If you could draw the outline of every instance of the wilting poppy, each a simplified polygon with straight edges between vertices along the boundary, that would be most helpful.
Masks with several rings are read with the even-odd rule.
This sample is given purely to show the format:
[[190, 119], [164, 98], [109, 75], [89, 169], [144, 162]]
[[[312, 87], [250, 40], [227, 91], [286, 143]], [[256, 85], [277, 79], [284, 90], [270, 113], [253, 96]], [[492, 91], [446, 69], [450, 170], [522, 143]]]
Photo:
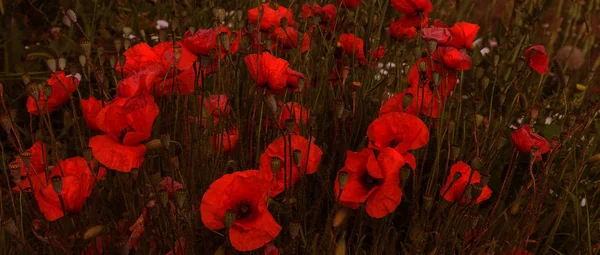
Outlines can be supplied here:
[[471, 49], [476, 36], [480, 28], [477, 24], [474, 24], [466, 22], [456, 22], [449, 30], [451, 35], [451, 39], [447, 45], [460, 49], [461, 48]]
[[340, 5], [340, 3], [342, 7], [349, 8], [357, 8], [360, 4], [362, 0], [336, 0], [337, 4]]
[[[58, 164], [53, 168], [50, 175], [51, 179], [57, 176], [61, 178], [60, 191], [60, 198], [55, 189], [56, 184], [48, 182], [45, 188], [35, 193], [35, 197], [42, 212], [47, 220], [53, 221], [64, 216], [64, 212], [71, 213], [76, 213], [81, 211], [86, 200], [91, 194], [94, 183], [94, 176], [90, 170], [86, 161], [81, 157], [75, 157], [64, 160], [60, 160]], [[98, 179], [102, 178], [107, 173], [101, 170], [98, 174]]]
[[183, 37], [183, 45], [193, 53], [197, 55], [209, 55], [210, 52], [217, 47], [217, 35], [218, 35], [216, 31], [212, 29], [199, 29], [194, 33], [188, 30]]
[[234, 128], [227, 130], [215, 135], [211, 136], [210, 142], [214, 150], [216, 150], [222, 152], [228, 152], [234, 150], [238, 140], [239, 140], [239, 133], [237, 127], [234, 127]]
[[[293, 19], [293, 15], [292, 11], [282, 6], [276, 5], [273, 6], [269, 3], [265, 3], [260, 6], [249, 10], [248, 11], [248, 23], [254, 25], [259, 24], [260, 30], [265, 31], [269, 31], [273, 27], [281, 27], [281, 19], [285, 18], [288, 26], [293, 26], [296, 24]], [[259, 15], [261, 16], [260, 24], [258, 21]], [[272, 8], [276, 6], [276, 9]]]
[[92, 96], [93, 97], [91, 97], [87, 99], [81, 99], [80, 101], [82, 112], [82, 114], [85, 120], [87, 127], [94, 131], [101, 131], [96, 122], [96, 118], [103, 106], [103, 101], [99, 100]]
[[159, 111], [157, 106], [152, 96], [148, 95], [139, 95], [129, 98], [116, 98], [102, 109], [98, 114], [97, 119], [97, 125], [105, 134], [92, 137], [89, 142], [94, 157], [102, 164], [112, 169], [123, 172], [129, 172], [132, 168], [136, 168], [140, 166], [143, 160], [146, 147], [140, 143], [150, 137], [153, 123]]
[[[471, 202], [467, 198], [471, 194], [464, 194], [468, 185], [480, 183], [481, 179], [480, 173], [476, 170], [472, 170], [470, 166], [462, 161], [459, 161], [453, 165], [450, 170], [450, 174], [447, 178], [445, 185], [440, 189], [440, 194], [446, 201], [453, 202], [461, 201], [461, 203], [467, 203]], [[479, 204], [483, 201], [489, 199], [492, 193], [491, 189], [486, 185], [482, 190], [481, 194], [476, 199], [475, 203]]]
[[437, 96], [432, 93], [428, 86], [422, 88], [414, 87], [409, 87], [400, 93], [393, 96], [384, 103], [380, 110], [380, 116], [392, 112], [405, 112], [417, 116], [421, 113], [429, 117], [434, 118], [439, 117], [439, 114], [442, 104], [441, 100], [437, 98]]
[[438, 47], [434, 54], [434, 59], [439, 59], [439, 54], [443, 58], [441, 59], [444, 67], [455, 70], [467, 70], [471, 69], [472, 65], [472, 61], [469, 55], [464, 52], [463, 50], [459, 50], [453, 47]]
[[289, 68], [289, 63], [285, 60], [276, 57], [267, 52], [263, 52], [259, 54], [251, 54], [245, 57], [244, 60], [250, 74], [259, 87], [266, 88], [271, 92], [278, 92], [283, 91], [286, 87], [294, 90], [298, 89], [297, 79], [291, 79], [292, 83], [295, 80], [297, 84], [289, 83], [291, 76], [302, 78], [304, 79], [303, 75]]
[[[28, 86], [35, 86], [35, 90], [39, 97], [38, 101], [30, 95], [27, 100], [26, 107], [28, 112], [35, 115], [39, 115], [40, 111], [44, 113], [51, 112], [57, 109], [62, 105], [69, 101], [71, 94], [76, 91], [79, 84], [79, 78], [72, 75], [65, 75], [63, 71], [58, 71], [50, 75], [50, 77], [46, 82], [51, 90], [46, 90], [45, 86], [31, 85]], [[51, 93], [49, 97], [45, 96], [47, 92]]]
[[[260, 171], [266, 173], [270, 180], [273, 176], [274, 171], [274, 178], [272, 187], [269, 195], [273, 197], [283, 192], [287, 188], [299, 181], [303, 175], [315, 173], [318, 169], [321, 159], [323, 153], [321, 149], [311, 141], [310, 142], [305, 138], [299, 135], [293, 135], [289, 136], [282, 136], [273, 141], [264, 151], [260, 158]], [[279, 164], [272, 164], [274, 160], [279, 162]], [[277, 165], [280, 169], [271, 169]]]
[[362, 64], [366, 63], [367, 59], [365, 58], [364, 49], [364, 43], [362, 39], [353, 34], [345, 33], [340, 35], [339, 40], [339, 44], [338, 44], [347, 55], [355, 57], [358, 62]]
[[541, 155], [547, 153], [550, 149], [550, 143], [543, 137], [537, 134], [532, 132], [530, 125], [523, 125], [522, 127], [516, 130], [511, 133], [511, 137], [515, 148], [521, 152], [526, 153], [532, 153], [532, 148], [537, 147], [536, 157], [536, 161], [541, 161], [542, 159]]
[[526, 49], [525, 54], [526, 61], [530, 67], [540, 74], [546, 74], [550, 71], [548, 69], [549, 59], [544, 46], [542, 45], [535, 45]]
[[432, 26], [425, 28], [422, 29], [422, 38], [428, 41], [430, 40], [434, 40], [437, 42], [438, 46], [442, 46], [445, 45], [450, 41], [451, 37], [450, 31], [447, 27], [442, 27]]
[[426, 145], [429, 140], [429, 130], [422, 120], [415, 116], [407, 113], [396, 112], [392, 112], [381, 116], [374, 120], [369, 126], [367, 130], [367, 135], [370, 141], [369, 148], [380, 149], [387, 147], [392, 147], [402, 154], [408, 151], [420, 148]]
[[[411, 87], [418, 87], [429, 86], [431, 91], [435, 94], [440, 94], [443, 98], [447, 97], [451, 94], [455, 87], [458, 81], [456, 75], [453, 71], [443, 67], [441, 63], [434, 63], [432, 64], [430, 59], [426, 58], [421, 58], [410, 68], [408, 76], [408, 82]], [[434, 89], [432, 73], [437, 72], [440, 77], [439, 86], [437, 89], [437, 93]], [[425, 63], [426, 68], [425, 72], [420, 70], [421, 63]]]
[[428, 0], [391, 0], [391, 6], [399, 12], [405, 15], [414, 16], [418, 16], [422, 14], [426, 15], [432, 12], [433, 8], [432, 3]]
[[205, 193], [202, 198], [200, 209], [202, 221], [206, 227], [212, 230], [218, 230], [226, 227], [225, 223], [231, 224], [228, 229], [230, 242], [234, 248], [240, 251], [248, 251], [258, 249], [273, 240], [278, 235], [281, 230], [281, 226], [277, 223], [269, 211], [267, 205], [267, 195], [271, 186], [270, 181], [266, 179], [264, 174], [256, 170], [246, 170], [225, 175], [213, 182]]
[[417, 35], [417, 29], [413, 26], [404, 23], [402, 19], [394, 20], [396, 19], [393, 19], [388, 31], [390, 35], [391, 36], [399, 40], [402, 40], [405, 36], [407, 40], [409, 40], [413, 38]]
[[[355, 209], [362, 203], [366, 201], [366, 211], [371, 217], [378, 218], [382, 218], [394, 211], [401, 201], [402, 193], [400, 186], [400, 169], [405, 163], [403, 158], [400, 153], [390, 148], [382, 148], [377, 155], [370, 149], [364, 149], [360, 152], [347, 151], [345, 166], [339, 171], [335, 182], [334, 191], [335, 196], [342, 205]], [[340, 172], [347, 172], [347, 180], [345, 186], [340, 191]]]
[[275, 42], [277, 46], [282, 48], [284, 51], [287, 50], [297, 48], [303, 53], [309, 49], [310, 45], [310, 39], [307, 33], [302, 33], [302, 37], [301, 44], [299, 44], [299, 34], [297, 30], [289, 26], [284, 29], [280, 27], [276, 28], [274, 32], [270, 34], [270, 39]]

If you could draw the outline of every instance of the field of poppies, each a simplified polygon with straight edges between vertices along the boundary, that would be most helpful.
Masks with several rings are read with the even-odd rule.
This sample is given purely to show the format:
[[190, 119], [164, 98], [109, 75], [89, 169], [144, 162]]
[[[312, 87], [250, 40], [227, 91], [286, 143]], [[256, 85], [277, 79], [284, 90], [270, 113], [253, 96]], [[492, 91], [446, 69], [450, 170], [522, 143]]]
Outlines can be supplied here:
[[148, 0], [0, 0], [2, 60], [0, 75], [0, 145], [2, 161], [0, 180], [0, 251], [4, 254], [337, 254], [600, 254], [600, 123], [600, 33], [600, 0], [284, 0], [280, 1]]

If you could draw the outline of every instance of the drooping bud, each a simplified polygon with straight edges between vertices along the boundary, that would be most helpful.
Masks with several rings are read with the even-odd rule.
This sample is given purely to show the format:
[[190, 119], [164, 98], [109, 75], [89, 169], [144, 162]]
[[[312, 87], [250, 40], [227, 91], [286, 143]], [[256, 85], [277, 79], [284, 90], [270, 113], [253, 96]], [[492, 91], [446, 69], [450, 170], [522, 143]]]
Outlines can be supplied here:
[[522, 58], [518, 58], [517, 61], [517, 70], [519, 71], [523, 70], [524, 67], [526, 62], [524, 58], [520, 57]]
[[298, 236], [300, 232], [301, 226], [300, 222], [296, 221], [290, 221], [289, 226], [289, 232], [290, 236], [294, 241], [297, 236]]
[[227, 210], [224, 216], [223, 223], [224, 221], [224, 225], [226, 228], [230, 228], [233, 225], [236, 218], [236, 214], [235, 212], [231, 210]]
[[271, 160], [270, 165], [271, 171], [272, 171], [274, 175], [281, 169], [281, 165], [282, 161], [280, 158], [276, 157], [272, 157]]
[[58, 176], [53, 176], [51, 179], [52, 185], [55, 192], [60, 196], [62, 195], [62, 177], [57, 175]]
[[276, 116], [278, 111], [277, 101], [276, 100], [273, 94], [266, 94], [263, 98], [264, 101], [267, 107], [270, 111], [272, 115], [272, 116]]
[[340, 189], [343, 189], [347, 183], [349, 176], [348, 172], [344, 171], [340, 171], [338, 174], [338, 182]]
[[9, 114], [5, 113], [5, 114], [0, 115], [0, 124], [7, 134], [11, 134], [10, 133], [12, 129], [12, 122], [11, 118]]
[[161, 176], [160, 171], [156, 171], [150, 175], [150, 181], [153, 186], [158, 186], [158, 185], [161, 181], [162, 180]]
[[175, 200], [179, 208], [182, 209], [185, 204], [187, 200], [187, 192], [185, 189], [181, 188], [182, 189], [178, 189], [175, 193]]
[[72, 9], [68, 9], [65, 13], [65, 14], [71, 22], [76, 23], [77, 21], [77, 16], [73, 10]]
[[46, 64], [48, 68], [52, 73], [56, 72], [57, 66], [57, 62], [55, 58], [48, 58], [50, 59], [46, 59]]

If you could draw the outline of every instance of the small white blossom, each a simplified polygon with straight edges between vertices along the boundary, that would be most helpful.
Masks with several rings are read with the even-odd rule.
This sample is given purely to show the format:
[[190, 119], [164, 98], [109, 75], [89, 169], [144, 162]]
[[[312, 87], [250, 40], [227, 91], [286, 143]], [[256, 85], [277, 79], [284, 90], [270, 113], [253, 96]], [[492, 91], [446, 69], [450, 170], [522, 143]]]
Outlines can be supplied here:
[[169, 23], [167, 21], [163, 20], [157, 20], [156, 25], [157, 23], [156, 28], [157, 30], [164, 29], [169, 27]]
[[580, 205], [581, 207], [585, 207], [587, 203], [586, 197], [585, 199], [584, 197], [581, 201]]

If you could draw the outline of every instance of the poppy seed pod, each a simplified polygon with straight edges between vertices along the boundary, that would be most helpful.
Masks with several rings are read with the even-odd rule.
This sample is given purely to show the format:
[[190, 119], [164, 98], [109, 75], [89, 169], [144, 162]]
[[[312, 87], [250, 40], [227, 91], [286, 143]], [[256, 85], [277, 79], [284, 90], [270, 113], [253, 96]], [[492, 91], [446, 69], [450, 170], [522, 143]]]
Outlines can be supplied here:
[[346, 185], [348, 181], [349, 176], [348, 172], [344, 171], [340, 171], [338, 174], [338, 182], [340, 189], [343, 189]]
[[285, 120], [285, 124], [286, 132], [290, 134], [294, 132], [295, 124], [296, 124], [296, 120], [294, 118], [290, 118]]
[[109, 58], [109, 63], [111, 67], [115, 67], [117, 60], [116, 55], [111, 55]]
[[440, 84], [441, 78], [440, 74], [437, 72], [432, 72], [431, 76], [432, 78], [433, 83], [436, 87], [437, 86]]
[[235, 212], [231, 210], [227, 210], [225, 214], [223, 219], [224, 225], [226, 228], [230, 228], [233, 225], [236, 218], [236, 214]]
[[57, 62], [55, 58], [48, 58], [50, 59], [46, 59], [46, 64], [48, 68], [52, 73], [56, 72], [57, 66]]
[[66, 10], [65, 14], [71, 22], [76, 23], [77, 21], [77, 16], [73, 10], [71, 9], [67, 9], [69, 10]]
[[114, 46], [117, 52], [120, 52], [121, 48], [122, 50], [123, 45], [123, 41], [120, 39], [118, 38], [114, 40]]
[[33, 82], [29, 82], [26, 86], [26, 90], [29, 96], [30, 96], [37, 101], [39, 100], [40, 94], [40, 88], [38, 83]]
[[472, 185], [471, 194], [472, 198], [475, 199], [480, 198], [478, 197], [482, 194], [484, 186], [480, 183], [476, 183]]
[[422, 54], [422, 52], [420, 48], [419, 47], [415, 47], [414, 49], [413, 47], [413, 52], [412, 52], [415, 59], [417, 59], [421, 58]]
[[130, 48], [132, 43], [130, 39], [126, 38], [125, 38], [123, 42], [124, 49], [127, 50]]
[[30, 167], [31, 166], [31, 162], [32, 152], [28, 150], [25, 151], [20, 154], [20, 155], [24, 165], [26, 168], [26, 169]]
[[165, 148], [168, 149], [171, 142], [170, 137], [171, 136], [167, 133], [162, 133], [160, 136], [160, 143], [164, 149]]
[[223, 32], [219, 34], [218, 37], [219, 42], [221, 43], [224, 49], [228, 52], [230, 51], [230, 40], [229, 36], [227, 32]]
[[156, 171], [150, 175], [150, 181], [153, 186], [157, 186], [161, 181], [162, 180], [161, 176], [160, 171]]
[[162, 189], [158, 191], [158, 194], [159, 200], [162, 206], [165, 207], [167, 206], [169, 199], [168, 191], [166, 189]]
[[471, 160], [471, 165], [472, 169], [479, 170], [483, 170], [485, 166], [485, 162], [483, 158], [479, 157], [476, 157]]
[[44, 93], [44, 97], [46, 100], [51, 97], [53, 90], [52, 86], [48, 85], [45, 85], [43, 88]]
[[486, 76], [482, 78], [480, 83], [481, 85], [482, 90], [485, 90], [488, 86], [490, 82], [490, 81], [489, 77]]
[[215, 18], [221, 23], [223, 23], [225, 19], [226, 15], [226, 13], [225, 9], [221, 8], [216, 8], [212, 10], [212, 12]]
[[67, 62], [66, 58], [62, 57], [61, 56], [58, 60], [58, 66], [61, 71], [65, 71], [64, 70], [66, 67]]
[[421, 72], [425, 72], [427, 69], [427, 63], [423, 61], [424, 62], [420, 62], [419, 65], [419, 69]]
[[263, 97], [263, 99], [264, 101], [270, 111], [272, 115], [272, 116], [276, 116], [278, 111], [277, 101], [276, 100], [273, 94], [268, 94]]
[[187, 192], [186, 190], [182, 188], [183, 189], [178, 189], [175, 193], [175, 200], [179, 208], [182, 209], [186, 202], [187, 198]]
[[84, 67], [85, 67], [87, 63], [87, 59], [84, 55], [80, 55], [78, 59], [81, 66]]
[[301, 227], [300, 222], [296, 221], [290, 221], [289, 226], [289, 231], [290, 237], [294, 240], [299, 235]]
[[336, 118], [340, 119], [342, 117], [344, 110], [345, 104], [344, 106], [344, 102], [345, 101], [337, 99], [335, 103], [335, 114]]
[[427, 41], [427, 45], [429, 53], [432, 54], [434, 53], [437, 47], [437, 41], [433, 39]]
[[294, 162], [299, 169], [300, 167], [300, 166], [302, 159], [302, 152], [299, 150], [294, 150], [293, 153], [293, 158]]
[[13, 179], [13, 183], [14, 181], [16, 185], [20, 185], [21, 183], [21, 166], [19, 161], [15, 161], [10, 163], [9, 162], [8, 166], [10, 170], [10, 174]]
[[452, 160], [454, 161], [457, 160], [457, 159], [460, 154], [461, 150], [459, 146], [453, 145], [455, 146], [452, 146], [450, 155]]
[[62, 177], [60, 176], [53, 176], [51, 179], [52, 185], [55, 192], [60, 196], [62, 195]]
[[18, 235], [18, 229], [15, 222], [13, 218], [7, 218], [2, 221], [2, 226], [4, 230], [12, 236], [15, 237]]
[[282, 161], [281, 159], [277, 157], [272, 157], [274, 158], [271, 158], [270, 166], [271, 170], [272, 171], [274, 175], [281, 169], [281, 165]]
[[91, 59], [91, 55], [92, 47], [91, 43], [88, 39], [84, 38], [83, 37], [80, 41], [80, 45], [84, 54], [85, 55], [87, 59]]

